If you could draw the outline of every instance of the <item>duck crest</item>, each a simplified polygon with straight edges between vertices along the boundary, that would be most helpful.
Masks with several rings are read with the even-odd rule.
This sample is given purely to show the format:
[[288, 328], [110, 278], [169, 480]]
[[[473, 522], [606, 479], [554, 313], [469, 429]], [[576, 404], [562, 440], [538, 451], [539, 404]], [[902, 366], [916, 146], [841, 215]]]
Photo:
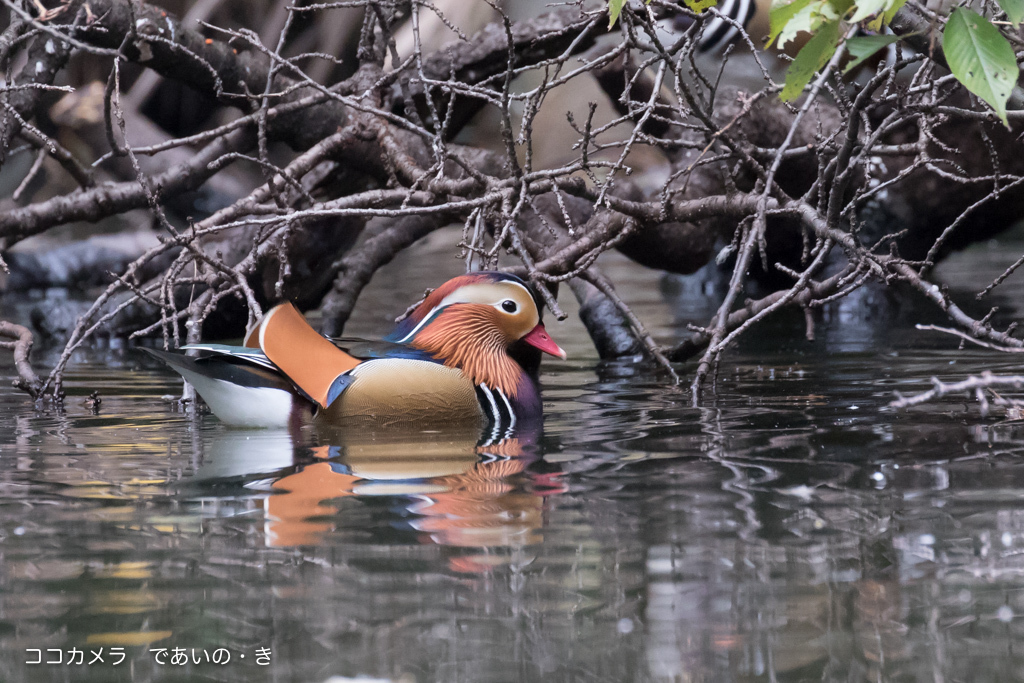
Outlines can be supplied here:
[[523, 381], [526, 376], [520, 365], [506, 353], [505, 342], [497, 325], [494, 308], [483, 305], [463, 305], [456, 309], [445, 309], [419, 331], [411, 341], [410, 345], [429, 353], [449, 367], [460, 368], [477, 386], [482, 384], [492, 389], [497, 389], [513, 400], [519, 395]]
[[407, 342], [416, 330], [435, 310], [447, 297], [457, 290], [468, 285], [494, 283], [506, 281], [528, 287], [521, 279], [512, 274], [494, 271], [479, 271], [453, 278], [430, 292], [408, 316], [400, 322], [394, 331], [385, 338], [390, 341]]

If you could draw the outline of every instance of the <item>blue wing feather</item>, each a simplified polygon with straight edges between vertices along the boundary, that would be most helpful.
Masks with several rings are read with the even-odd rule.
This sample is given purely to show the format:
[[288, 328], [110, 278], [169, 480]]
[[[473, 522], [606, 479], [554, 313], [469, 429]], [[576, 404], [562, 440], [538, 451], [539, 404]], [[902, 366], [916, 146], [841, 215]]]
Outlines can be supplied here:
[[[361, 360], [402, 358], [435, 362], [440, 362], [429, 353], [404, 344], [392, 342], [342, 337], [344, 338], [328, 338], [334, 345]], [[248, 347], [220, 344], [193, 344], [181, 347], [184, 350], [192, 350], [205, 351], [212, 355], [221, 355], [276, 370], [274, 365], [261, 350]]]
[[362, 360], [385, 359], [410, 359], [434, 362], [440, 362], [433, 356], [426, 352], [404, 344], [386, 340], [368, 340], [357, 338], [346, 338], [328, 338], [332, 343], [353, 356]]

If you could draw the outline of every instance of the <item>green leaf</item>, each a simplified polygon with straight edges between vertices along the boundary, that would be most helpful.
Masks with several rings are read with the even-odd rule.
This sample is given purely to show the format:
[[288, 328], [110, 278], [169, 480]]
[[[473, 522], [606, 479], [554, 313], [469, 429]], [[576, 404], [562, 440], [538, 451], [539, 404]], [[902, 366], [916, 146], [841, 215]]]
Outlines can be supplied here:
[[813, 0], [808, 4], [799, 10], [786, 22], [778, 36], [777, 46], [781, 49], [790, 41], [795, 39], [800, 32], [815, 33], [823, 24], [837, 20], [839, 15], [831, 3], [826, 0]]
[[879, 51], [900, 40], [900, 36], [894, 35], [874, 35], [872, 36], [857, 36], [850, 38], [846, 41], [846, 47], [853, 59], [844, 68], [844, 73], [848, 73]]
[[818, 70], [822, 68], [834, 54], [839, 40], [840, 21], [836, 20], [823, 25], [813, 37], [800, 51], [786, 72], [786, 81], [780, 96], [783, 101], [790, 101], [799, 96]]
[[899, 10], [905, 5], [907, 0], [894, 0], [882, 13], [866, 24], [867, 29], [871, 31], [878, 32], [882, 31], [883, 27], [889, 25]]
[[1006, 103], [1019, 76], [1019, 72], [1013, 50], [1006, 38], [986, 18], [971, 10], [957, 7], [949, 16], [943, 34], [943, 47], [948, 64], [955, 77], [969, 90], [992, 107], [1005, 125], [1009, 127], [1006, 115]]
[[684, 0], [685, 5], [691, 10], [696, 13], [699, 14], [707, 9], [716, 5], [718, 0]]
[[809, 5], [813, 0], [794, 0], [788, 3], [773, 0], [771, 7], [769, 16], [770, 30], [768, 40], [765, 47], [770, 46], [775, 39], [791, 19], [800, 11]]
[[882, 13], [886, 8], [890, 4], [891, 0], [858, 0], [854, 14], [849, 20], [852, 23], [858, 23], [874, 15]]
[[[628, 0], [609, 0], [609, 29], [613, 28], [620, 15], [623, 8]], [[708, 6], [715, 4], [718, 0], [714, 0]], [[645, 0], [645, 4], [650, 4], [651, 0]], [[707, 2], [707, 0], [698, 0], [702, 2]]]
[[626, 0], [609, 0], [609, 29], [613, 28], [620, 15]]
[[1008, 18], [1016, 29], [1024, 18], [1024, 0], [997, 0], [1000, 7], [1006, 13]]
[[829, 0], [829, 3], [840, 17], [845, 16], [847, 13], [855, 4], [854, 0]]
[[906, 4], [907, 0], [895, 0], [889, 8], [883, 13], [883, 24], [886, 25], [890, 24], [898, 11]]

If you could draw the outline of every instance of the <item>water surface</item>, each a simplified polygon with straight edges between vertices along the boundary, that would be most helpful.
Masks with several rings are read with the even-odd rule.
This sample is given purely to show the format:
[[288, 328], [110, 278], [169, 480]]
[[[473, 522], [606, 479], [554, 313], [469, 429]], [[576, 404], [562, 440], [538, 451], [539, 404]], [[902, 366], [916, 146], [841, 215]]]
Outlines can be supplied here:
[[[869, 291], [819, 317], [815, 343], [802, 341], [801, 315], [770, 322], [729, 355], [703, 408], [642, 363], [599, 364], [578, 324], [548, 323], [551, 333], [570, 353], [570, 361], [543, 366], [546, 423], [538, 440], [480, 449], [472, 436], [366, 443], [335, 436], [227, 428], [209, 414], [179, 408], [180, 382], [140, 352], [117, 344], [83, 353], [71, 368], [65, 411], [37, 410], [13, 389], [0, 388], [0, 408], [9, 427], [0, 431], [0, 679], [12, 681], [317, 681], [360, 675], [400, 681], [1003, 681], [1024, 679], [1024, 430], [1020, 422], [978, 415], [977, 405], [955, 398], [907, 411], [890, 410], [893, 391], [921, 391], [933, 374], [950, 380], [984, 369], [1015, 371], [1015, 360], [912, 330], [911, 321], [942, 319], [922, 305]], [[660, 339], [683, 334], [686, 322], [706, 320], [720, 293], [714, 285], [631, 270], [614, 258], [605, 265]], [[408, 258], [380, 276], [347, 332], [377, 337], [436, 274], [438, 260]], [[948, 264], [941, 273], [954, 287], [968, 276], [984, 279], [1011, 250], [981, 248]], [[997, 298], [1006, 319], [1015, 316], [1020, 286], [1012, 283]], [[104, 399], [97, 415], [82, 401], [93, 389]], [[222, 647], [231, 654], [226, 665], [204, 660]], [[188, 663], [170, 663], [178, 647]], [[87, 664], [101, 648], [105, 662]]]

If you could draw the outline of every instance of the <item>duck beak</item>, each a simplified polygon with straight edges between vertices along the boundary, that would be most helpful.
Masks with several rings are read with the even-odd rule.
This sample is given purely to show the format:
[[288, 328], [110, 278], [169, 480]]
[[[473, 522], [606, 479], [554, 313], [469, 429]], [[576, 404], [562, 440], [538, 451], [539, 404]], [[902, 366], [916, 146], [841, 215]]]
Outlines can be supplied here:
[[550, 337], [542, 324], [537, 324], [522, 340], [546, 353], [564, 360], [566, 359], [566, 352], [554, 342]]

